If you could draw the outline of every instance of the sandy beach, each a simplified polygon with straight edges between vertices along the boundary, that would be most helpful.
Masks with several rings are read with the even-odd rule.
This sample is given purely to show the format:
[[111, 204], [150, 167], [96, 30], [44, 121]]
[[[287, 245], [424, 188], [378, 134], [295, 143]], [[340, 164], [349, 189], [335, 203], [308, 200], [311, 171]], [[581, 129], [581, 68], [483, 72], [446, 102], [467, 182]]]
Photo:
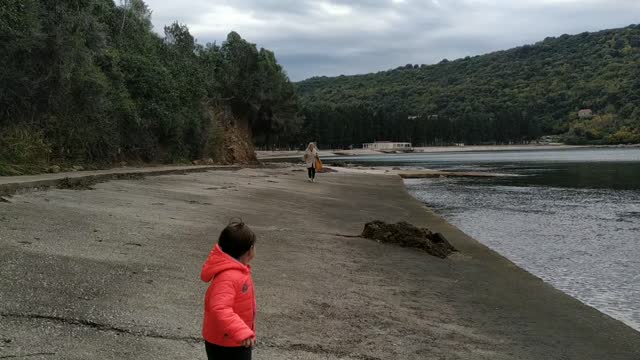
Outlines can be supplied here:
[[[257, 257], [253, 266], [258, 302], [258, 341], [254, 359], [532, 359], [635, 360], [640, 355], [640, 333], [549, 286], [461, 232], [411, 197], [398, 176], [350, 171], [321, 174], [317, 183], [307, 183], [303, 167], [266, 167], [154, 176], [136, 180], [118, 180], [95, 184], [91, 190], [22, 191], [0, 202], [0, 358], [59, 359], [205, 359], [200, 333], [205, 285], [198, 279], [201, 266], [221, 230], [231, 217], [241, 217], [258, 233]], [[349, 236], [358, 235], [366, 222], [378, 219], [390, 222], [403, 220], [441, 232], [460, 252], [442, 260], [419, 251]]]

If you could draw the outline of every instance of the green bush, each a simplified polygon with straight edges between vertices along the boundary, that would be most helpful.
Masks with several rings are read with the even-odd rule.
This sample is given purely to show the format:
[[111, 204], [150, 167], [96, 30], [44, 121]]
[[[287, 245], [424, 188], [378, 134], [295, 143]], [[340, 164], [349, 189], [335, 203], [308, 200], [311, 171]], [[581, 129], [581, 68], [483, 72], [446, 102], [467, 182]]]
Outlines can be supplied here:
[[42, 165], [47, 164], [51, 150], [49, 146], [45, 143], [42, 131], [36, 130], [21, 126], [15, 126], [4, 130], [0, 136], [0, 160], [4, 160], [5, 163], [22, 164]]
[[607, 142], [611, 144], [640, 144], [640, 132], [638, 129], [634, 130], [628, 127], [623, 127], [623, 128], [611, 135], [607, 137]]

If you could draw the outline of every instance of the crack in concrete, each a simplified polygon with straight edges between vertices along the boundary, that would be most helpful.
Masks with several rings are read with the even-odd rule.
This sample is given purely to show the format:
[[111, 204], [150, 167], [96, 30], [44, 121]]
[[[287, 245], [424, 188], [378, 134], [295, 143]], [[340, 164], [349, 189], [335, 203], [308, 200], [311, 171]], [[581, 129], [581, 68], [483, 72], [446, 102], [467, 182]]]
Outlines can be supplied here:
[[56, 355], [56, 353], [50, 352], [42, 352], [40, 353], [32, 353], [20, 355], [12, 355], [0, 356], [0, 359], [21, 358], [38, 356], [45, 356]]
[[[0, 313], [0, 317], [19, 319], [28, 319], [41, 320], [62, 323], [68, 325], [86, 327], [105, 332], [112, 332], [126, 335], [187, 342], [190, 343], [202, 343], [203, 341], [200, 337], [178, 336], [168, 335], [153, 331], [129, 329], [82, 319], [36, 314], [4, 313]], [[381, 360], [380, 358], [358, 353], [352, 353], [328, 348], [319, 344], [306, 344], [302, 343], [282, 344], [272, 340], [263, 340], [258, 342], [259, 346], [278, 349], [285, 351], [301, 351], [316, 354], [332, 355], [341, 358], [345, 357], [362, 360]], [[45, 355], [55, 355], [55, 353], [33, 353], [35, 354], [16, 355], [0, 356], [0, 359], [18, 358]]]
[[350, 238], [360, 238], [364, 239], [365, 238], [360, 235], [349, 235], [345, 234], [331, 233], [325, 233], [323, 234], [335, 236], [337, 237]]
[[280, 344], [272, 340], [260, 341], [258, 345], [262, 345], [266, 347], [274, 348], [285, 351], [301, 351], [314, 354], [325, 355], [331, 355], [340, 358], [348, 358], [362, 360], [382, 360], [381, 358], [359, 353], [352, 353], [335, 349], [328, 348], [319, 344], [306, 344], [302, 343]]
[[123, 328], [107, 324], [98, 323], [93, 321], [82, 319], [72, 318], [68, 318], [56, 316], [36, 314], [30, 314], [0, 313], [0, 317], [19, 319], [30, 319], [50, 321], [76, 326], [81, 326], [95, 329], [99, 331], [108, 332], [113, 332], [132, 336], [153, 338], [194, 343], [199, 343], [203, 341], [200, 337], [182, 336], [177, 336], [159, 333], [155, 331], [141, 330]]

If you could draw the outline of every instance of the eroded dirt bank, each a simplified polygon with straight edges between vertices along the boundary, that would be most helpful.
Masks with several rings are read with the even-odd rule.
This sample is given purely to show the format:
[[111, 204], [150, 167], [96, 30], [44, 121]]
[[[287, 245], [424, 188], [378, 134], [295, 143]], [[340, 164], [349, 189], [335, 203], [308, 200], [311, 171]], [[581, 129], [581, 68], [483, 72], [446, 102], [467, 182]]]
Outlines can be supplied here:
[[[255, 359], [637, 359], [640, 352], [640, 333], [564, 295], [480, 245], [421, 206], [407, 194], [399, 177], [342, 173], [322, 174], [317, 184], [306, 183], [303, 172], [286, 169], [246, 169], [106, 182], [94, 186], [95, 190], [54, 190], [17, 194], [0, 204], [0, 357], [29, 356], [34, 359], [205, 359], [203, 347], [199, 341], [204, 285], [198, 279], [200, 267], [221, 228], [231, 217], [240, 216], [258, 233], [258, 255], [254, 267], [259, 306], [259, 341]], [[360, 234], [365, 223], [377, 219], [389, 222], [406, 221], [441, 232], [460, 252], [442, 260], [416, 250], [387, 245], [364, 239], [340, 236]]]

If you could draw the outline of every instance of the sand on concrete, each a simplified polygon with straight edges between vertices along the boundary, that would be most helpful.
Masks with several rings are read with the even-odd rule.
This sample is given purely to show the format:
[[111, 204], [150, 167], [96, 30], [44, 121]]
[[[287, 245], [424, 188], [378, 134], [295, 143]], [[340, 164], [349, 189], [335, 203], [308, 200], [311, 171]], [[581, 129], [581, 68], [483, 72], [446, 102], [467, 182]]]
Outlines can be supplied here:
[[[457, 146], [443, 146], [417, 147], [413, 148], [413, 153], [440, 153], [463, 152], [509, 151], [553, 150], [560, 150], [582, 148], [586, 148], [591, 146], [555, 144], [551, 145], [537, 144], [529, 144], [527, 145], [479, 145]], [[366, 149], [351, 149], [347, 150], [341, 149], [321, 149], [319, 152], [320, 157], [350, 156], [383, 155], [388, 154], [384, 152]], [[264, 151], [256, 151], [258, 160], [293, 159], [302, 158], [305, 152], [301, 150], [286, 150]]]
[[[221, 228], [233, 217], [241, 216], [258, 234], [254, 276], [258, 298], [258, 342], [254, 359], [588, 359], [635, 360], [640, 352], [640, 333], [558, 291], [473, 240], [410, 197], [399, 177], [351, 173], [321, 174], [317, 183], [308, 183], [301, 168], [278, 168], [218, 171], [105, 182], [88, 191], [52, 189], [48, 191], [20, 193], [0, 204], [0, 358], [59, 359], [205, 359], [200, 333], [203, 295], [207, 285], [199, 281], [199, 271]], [[442, 233], [461, 252], [443, 260], [418, 251], [342, 235], [358, 235], [366, 222], [377, 219], [389, 222], [407, 221]]]

